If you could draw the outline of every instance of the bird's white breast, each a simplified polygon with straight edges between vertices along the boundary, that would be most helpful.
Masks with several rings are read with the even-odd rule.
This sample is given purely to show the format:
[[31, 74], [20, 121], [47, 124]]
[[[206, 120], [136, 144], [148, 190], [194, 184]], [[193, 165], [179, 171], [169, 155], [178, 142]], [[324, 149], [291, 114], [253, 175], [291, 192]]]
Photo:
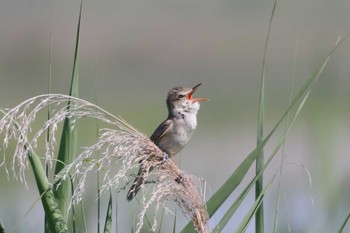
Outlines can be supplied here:
[[184, 148], [189, 141], [197, 125], [197, 113], [199, 109], [199, 105], [196, 101], [195, 103], [183, 106], [179, 108], [175, 108], [173, 111], [173, 122], [171, 126], [165, 136], [158, 142], [158, 146], [170, 156], [174, 155]]
[[183, 149], [189, 141], [197, 125], [197, 121], [196, 116], [195, 114], [188, 114], [182, 118], [173, 120], [176, 121], [172, 124], [171, 128], [167, 134], [162, 139], [159, 143], [159, 146], [171, 156], [175, 155], [177, 153]]

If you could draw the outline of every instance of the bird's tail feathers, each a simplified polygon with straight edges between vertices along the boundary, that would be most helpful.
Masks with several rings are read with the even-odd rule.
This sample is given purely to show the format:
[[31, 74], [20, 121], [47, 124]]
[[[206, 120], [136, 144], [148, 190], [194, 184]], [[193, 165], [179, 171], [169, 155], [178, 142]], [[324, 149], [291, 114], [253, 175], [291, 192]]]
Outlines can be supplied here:
[[130, 189], [127, 194], [127, 200], [130, 201], [133, 199], [140, 190], [142, 186], [144, 183], [144, 178], [142, 174], [138, 174], [133, 183]]

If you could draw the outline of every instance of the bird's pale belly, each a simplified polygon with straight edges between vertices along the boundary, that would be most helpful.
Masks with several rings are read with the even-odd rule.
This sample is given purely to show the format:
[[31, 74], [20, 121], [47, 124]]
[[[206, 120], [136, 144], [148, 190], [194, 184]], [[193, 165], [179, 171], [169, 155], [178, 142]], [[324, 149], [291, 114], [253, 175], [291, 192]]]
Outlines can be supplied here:
[[173, 131], [173, 132], [163, 136], [161, 140], [158, 143], [158, 147], [162, 150], [166, 152], [170, 157], [173, 156], [183, 149], [186, 145], [192, 136], [193, 130], [183, 129], [185, 128], [181, 128]]

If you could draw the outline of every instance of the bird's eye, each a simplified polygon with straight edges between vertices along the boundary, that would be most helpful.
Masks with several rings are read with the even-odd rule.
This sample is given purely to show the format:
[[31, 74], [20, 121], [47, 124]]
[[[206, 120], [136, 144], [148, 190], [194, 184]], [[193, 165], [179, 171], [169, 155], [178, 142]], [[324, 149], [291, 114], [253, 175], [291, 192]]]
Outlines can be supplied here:
[[184, 98], [186, 96], [182, 94], [179, 94], [178, 97], [180, 99]]

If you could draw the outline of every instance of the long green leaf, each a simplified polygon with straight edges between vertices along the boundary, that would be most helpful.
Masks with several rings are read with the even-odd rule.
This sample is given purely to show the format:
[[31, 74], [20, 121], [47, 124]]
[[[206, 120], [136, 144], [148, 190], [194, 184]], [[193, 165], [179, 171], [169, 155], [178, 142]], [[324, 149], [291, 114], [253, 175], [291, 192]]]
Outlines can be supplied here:
[[307, 99], [310, 92], [308, 92], [303, 99], [300, 104], [297, 111], [296, 112], [293, 119], [290, 124], [286, 129], [281, 137], [279, 142], [275, 147], [272, 153], [263, 167], [259, 172], [245, 188], [241, 193], [236, 199], [235, 201], [228, 210], [214, 229], [213, 232], [217, 233], [222, 231], [222, 230], [231, 218], [245, 198], [251, 189], [257, 181], [262, 175], [264, 170], [265, 170], [277, 153], [281, 147], [284, 143], [289, 131], [297, 118], [299, 114]]
[[110, 197], [109, 199], [107, 211], [106, 216], [104, 228], [104, 233], [107, 233], [112, 232], [112, 193], [110, 193]]
[[[282, 157], [280, 163], [280, 171], [278, 183], [277, 197], [275, 213], [273, 232], [276, 233], [277, 233], [278, 214], [280, 203], [281, 186], [282, 180], [282, 176], [284, 161], [286, 156], [285, 155], [285, 144], [283, 144], [281, 155]], [[291, 88], [289, 96], [289, 104], [291, 103], [293, 96], [295, 85], [295, 76], [296, 64], [298, 48], [299, 39], [299, 35], [297, 34], [295, 49], [295, 51], [293, 65], [292, 79]], [[288, 113], [286, 120], [285, 133], [287, 129], [289, 121], [289, 115]]]
[[338, 231], [338, 233], [342, 233], [346, 225], [350, 218], [350, 212], [340, 227]]
[[[74, 160], [76, 151], [77, 143], [77, 124], [75, 120], [76, 119], [66, 118], [64, 122], [60, 144], [58, 156], [59, 163], [56, 163], [55, 175], [57, 174], [63, 169], [65, 165], [70, 163]], [[80, 7], [75, 45], [74, 61], [72, 75], [70, 91], [70, 96], [78, 97], [78, 55], [80, 35], [80, 29], [82, 12], [83, 0], [81, 0]], [[55, 195], [59, 203], [60, 210], [61, 210], [64, 217], [67, 221], [68, 215], [68, 209], [70, 201], [71, 193], [71, 186], [68, 181], [63, 181], [55, 193]], [[69, 110], [71, 107], [69, 101], [67, 108]]]
[[29, 160], [31, 165], [39, 192], [42, 197], [42, 203], [44, 208], [45, 214], [51, 233], [68, 233], [68, 229], [64, 218], [60, 210], [57, 202], [46, 176], [45, 170], [39, 158], [34, 151], [30, 151], [28, 155]]
[[[51, 28], [50, 35], [49, 58], [49, 74], [48, 91], [49, 95], [51, 93], [52, 85], [52, 60], [53, 42], [53, 31], [54, 13], [54, 0], [52, 0], [51, 15]], [[44, 233], [49, 233], [48, 223], [46, 217], [45, 215]], [[50, 119], [51, 110], [50, 105], [48, 105], [47, 116], [48, 119]], [[48, 143], [49, 140], [50, 130], [48, 127], [46, 139]], [[46, 172], [46, 176], [48, 177], [49, 169], [48, 164], [46, 164], [45, 168]]]
[[[96, 179], [97, 199], [97, 229], [96, 233], [100, 233], [101, 217], [101, 200], [100, 196], [101, 192], [100, 187], [100, 169], [98, 169], [96, 173], [97, 179]], [[95, 72], [94, 81], [94, 101], [96, 105], [98, 105], [97, 90], [97, 82], [98, 78], [97, 67], [97, 56], [95, 53], [94, 60], [94, 68]], [[100, 121], [96, 120], [96, 140], [99, 136], [99, 128], [100, 130], [99, 122]], [[96, 151], [97, 158], [99, 161], [100, 157], [100, 153], [99, 150]]]
[[[246, 158], [233, 173], [223, 185], [219, 188], [207, 202], [207, 208], [209, 216], [211, 217], [231, 194], [241, 182], [254, 161], [261, 152], [263, 148], [280, 125], [285, 119], [290, 111], [301, 99], [310, 89], [312, 85], [318, 78], [322, 72], [328, 61], [330, 57], [338, 47], [341, 44], [348, 38], [350, 34], [348, 34], [339, 42], [337, 42], [333, 49], [329, 53], [326, 57], [322, 64], [304, 84], [296, 95], [293, 99], [288, 107], [279, 120], [270, 132], [265, 138]], [[193, 228], [190, 223], [181, 231], [184, 233], [193, 232]]]
[[1, 218], [0, 220], [0, 233], [5, 233], [5, 229], [2, 223]]
[[263, 202], [264, 197], [267, 191], [274, 180], [277, 174], [277, 171], [275, 174], [270, 180], [268, 184], [262, 191], [256, 200], [254, 204], [250, 209], [240, 224], [236, 232], [239, 233], [245, 232], [245, 231], [254, 215], [258, 210]]
[[[68, 227], [58, 206], [58, 204], [47, 178], [45, 170], [38, 156], [35, 151], [29, 148], [28, 153], [28, 158], [31, 165], [38, 189], [41, 199], [47, 221], [47, 225], [51, 232], [52, 233], [68, 233]], [[0, 109], [0, 113], [7, 114], [2, 110]], [[18, 130], [18, 124], [15, 122], [16, 126]]]
[[[262, 73], [261, 82], [260, 95], [258, 115], [257, 132], [257, 146], [263, 141], [264, 135], [264, 126], [265, 104], [265, 76], [266, 66], [265, 68], [266, 61], [268, 44], [271, 30], [272, 22], [274, 14], [276, 8], [277, 0], [275, 0], [270, 18], [264, 50], [263, 58]], [[255, 233], [264, 233], [264, 210], [262, 202], [256, 213], [256, 218]], [[258, 174], [264, 165], [264, 151], [262, 150], [256, 160], [256, 174]], [[262, 174], [256, 183], [255, 196], [256, 200], [260, 195], [263, 189], [263, 176]]]
[[[262, 149], [268, 141], [272, 135], [271, 133], [267, 138], [265, 138], [263, 142], [254, 149], [240, 165], [234, 172], [228, 180], [219, 188], [217, 192], [214, 193], [207, 203], [207, 210], [210, 217], [211, 217], [222, 204], [235, 189], [240, 183], [243, 179], [246, 173], [259, 154], [260, 154]], [[181, 232], [184, 233], [194, 232], [193, 226], [189, 223]]]

